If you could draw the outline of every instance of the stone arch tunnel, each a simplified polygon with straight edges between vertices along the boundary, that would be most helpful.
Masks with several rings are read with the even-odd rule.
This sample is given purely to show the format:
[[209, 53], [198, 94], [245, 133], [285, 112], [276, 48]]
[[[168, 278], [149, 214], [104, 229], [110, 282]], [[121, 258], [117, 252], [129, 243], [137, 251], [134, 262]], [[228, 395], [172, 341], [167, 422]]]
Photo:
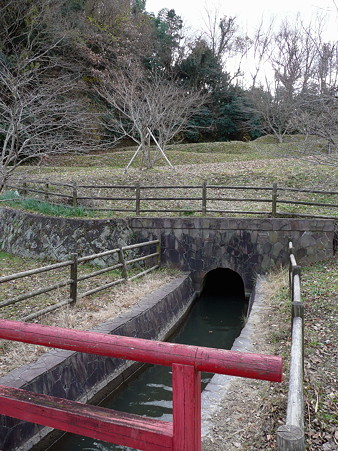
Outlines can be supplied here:
[[315, 261], [323, 260], [331, 256], [333, 252], [334, 221], [318, 219], [299, 219], [273, 218], [269, 219], [243, 218], [134, 218], [129, 222], [138, 239], [152, 239], [156, 237], [161, 237], [162, 251], [162, 263], [169, 266], [177, 267], [186, 272], [191, 272], [197, 291], [206, 274], [217, 268], [227, 268], [238, 273], [243, 280], [246, 292], [250, 292], [254, 285], [257, 274], [265, 273], [272, 267], [288, 264], [288, 244], [291, 239], [294, 245], [297, 261], [301, 264], [308, 264]]

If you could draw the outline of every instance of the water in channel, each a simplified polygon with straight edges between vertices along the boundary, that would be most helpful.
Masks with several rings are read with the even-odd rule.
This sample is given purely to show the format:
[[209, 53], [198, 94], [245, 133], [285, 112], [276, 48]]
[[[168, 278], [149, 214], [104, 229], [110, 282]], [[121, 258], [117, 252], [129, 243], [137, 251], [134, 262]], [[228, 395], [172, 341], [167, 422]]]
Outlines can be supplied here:
[[[205, 289], [195, 303], [188, 318], [178, 332], [172, 337], [170, 341], [178, 343], [226, 349], [231, 349], [233, 342], [239, 335], [243, 326], [243, 320], [247, 306], [243, 290], [226, 294], [220, 295], [218, 290], [213, 285], [210, 289]], [[172, 401], [171, 368], [157, 365], [151, 365], [135, 379], [130, 382], [116, 394], [105, 400], [102, 406], [107, 408], [159, 419], [165, 421], [172, 421]], [[73, 451], [77, 450], [88, 451], [133, 450], [130, 448], [72, 434], [68, 434], [49, 450], [51, 451]], [[209, 373], [202, 373], [202, 391], [214, 374]]]

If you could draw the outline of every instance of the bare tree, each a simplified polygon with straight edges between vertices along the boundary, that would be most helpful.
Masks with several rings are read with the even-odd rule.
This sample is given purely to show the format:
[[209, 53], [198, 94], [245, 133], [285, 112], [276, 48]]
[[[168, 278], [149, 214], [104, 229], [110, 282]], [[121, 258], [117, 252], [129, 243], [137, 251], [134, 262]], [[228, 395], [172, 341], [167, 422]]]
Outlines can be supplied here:
[[264, 23], [262, 19], [257, 28], [254, 32], [254, 35], [250, 42], [250, 46], [247, 53], [250, 58], [250, 66], [248, 70], [250, 73], [251, 80], [250, 81], [251, 89], [256, 87], [257, 80], [259, 73], [263, 70], [266, 63], [268, 62], [271, 50], [273, 37], [273, 20], [271, 21], [266, 29], [264, 29]]
[[205, 11], [206, 16], [204, 22], [206, 30], [200, 38], [206, 40], [211, 51], [214, 57], [222, 66], [226, 66], [228, 61], [232, 60], [231, 65], [233, 68], [230, 75], [229, 82], [230, 82], [242, 75], [242, 62], [252, 45], [252, 41], [248, 36], [244, 36], [239, 33], [239, 28], [236, 22], [236, 17], [231, 16], [221, 15], [218, 8], [210, 9], [206, 8]]
[[154, 164], [150, 152], [150, 142], [149, 129], [155, 137], [162, 149], [178, 135], [187, 129], [189, 120], [198, 110], [205, 101], [206, 97], [198, 92], [189, 92], [174, 81], [165, 79], [160, 73], [145, 73], [140, 66], [135, 63], [129, 63], [124, 70], [116, 70], [112, 69], [101, 78], [101, 82], [97, 89], [98, 94], [106, 101], [108, 107], [106, 127], [112, 131], [115, 136], [128, 137], [135, 141], [140, 146], [146, 168], [151, 168]]
[[[255, 55], [258, 59], [258, 65], [253, 75], [253, 82], [250, 94], [258, 113], [262, 118], [264, 130], [269, 133], [273, 133], [278, 138], [278, 142], [283, 142], [284, 136], [293, 133], [303, 133], [306, 139], [311, 135], [326, 139], [332, 149], [336, 147], [335, 143], [337, 132], [334, 117], [337, 103], [335, 99], [337, 70], [337, 49], [336, 44], [323, 42], [324, 20], [318, 15], [312, 23], [305, 24], [299, 16], [294, 24], [285, 20], [274, 34], [270, 28], [268, 34], [263, 34], [261, 28], [256, 34], [254, 47]], [[255, 88], [258, 73], [264, 63], [268, 74], [265, 79], [265, 85], [260, 89]]]
[[83, 135], [83, 130], [89, 131], [87, 116], [81, 109], [77, 101], [80, 87], [60, 66], [60, 61], [55, 58], [54, 51], [61, 44], [61, 39], [54, 40], [49, 36], [39, 34], [40, 30], [44, 30], [42, 21], [43, 11], [35, 4], [36, 9], [31, 10], [29, 2], [25, 5], [12, 1], [9, 6], [13, 6], [13, 10], [8, 17], [12, 20], [7, 23], [7, 29], [3, 31], [3, 38], [0, 56], [0, 192], [12, 173], [21, 165], [32, 159], [36, 159], [48, 154], [83, 149], [88, 137]]
[[235, 17], [227, 16], [220, 17], [220, 12], [216, 9], [212, 11], [206, 8], [206, 21], [205, 19], [206, 30], [205, 34], [207, 39], [210, 44], [210, 47], [215, 57], [221, 59], [227, 51], [229, 54], [233, 49], [236, 43], [236, 34], [238, 30]]
[[284, 141], [284, 137], [295, 130], [295, 126], [292, 120], [293, 116], [293, 104], [287, 100], [284, 89], [278, 82], [273, 83], [267, 80], [266, 81], [265, 86], [255, 87], [251, 88], [247, 93], [249, 99], [254, 106], [255, 113], [261, 118], [261, 131], [269, 134], [273, 134], [277, 139], [279, 144]]

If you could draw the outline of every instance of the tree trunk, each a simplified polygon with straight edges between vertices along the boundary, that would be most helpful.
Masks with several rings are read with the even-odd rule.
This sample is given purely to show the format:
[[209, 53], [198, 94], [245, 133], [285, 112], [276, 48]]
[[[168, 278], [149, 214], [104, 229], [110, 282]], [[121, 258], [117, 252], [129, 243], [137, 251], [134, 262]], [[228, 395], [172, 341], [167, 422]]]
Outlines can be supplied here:
[[148, 134], [144, 140], [143, 147], [143, 151], [145, 162], [146, 167], [147, 169], [151, 169], [152, 167], [151, 155], [150, 150], [150, 137]]

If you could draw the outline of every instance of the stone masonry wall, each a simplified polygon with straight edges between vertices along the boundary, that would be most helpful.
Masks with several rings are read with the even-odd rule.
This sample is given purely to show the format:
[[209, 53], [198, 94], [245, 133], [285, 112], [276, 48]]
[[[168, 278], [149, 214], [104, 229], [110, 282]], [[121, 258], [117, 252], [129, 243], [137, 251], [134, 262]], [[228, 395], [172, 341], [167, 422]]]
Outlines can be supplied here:
[[160, 238], [162, 249], [162, 264], [176, 267], [193, 274], [198, 283], [208, 271], [218, 267], [229, 268], [239, 273], [243, 279], [247, 291], [251, 290], [257, 274], [263, 274], [272, 267], [287, 264], [288, 260], [288, 241], [292, 240], [295, 248], [297, 262], [302, 265], [328, 258], [333, 254], [334, 228], [334, 220], [314, 219], [290, 219], [282, 218], [266, 219], [244, 218], [132, 218], [101, 220], [86, 220], [46, 217], [5, 208], [0, 210], [0, 248], [18, 255], [62, 260], [74, 252], [84, 255], [103, 251], [127, 244]]
[[71, 253], [77, 252], [81, 255], [88, 255], [116, 248], [119, 244], [124, 245], [133, 243], [133, 233], [128, 224], [128, 220], [120, 219], [97, 220], [83, 219], [74, 219], [44, 216], [6, 208], [0, 208], [0, 248], [17, 255], [35, 258], [61, 260], [67, 259]]
[[155, 236], [160, 236], [162, 248], [162, 264], [178, 267], [184, 271], [191, 271], [199, 284], [207, 272], [218, 267], [229, 268], [239, 273], [243, 279], [247, 291], [251, 290], [257, 274], [261, 274], [275, 266], [288, 264], [288, 242], [292, 239], [298, 264], [303, 265], [328, 258], [333, 255], [334, 220], [312, 219], [283, 219], [225, 218], [134, 218], [129, 221], [129, 225], [140, 241]]

